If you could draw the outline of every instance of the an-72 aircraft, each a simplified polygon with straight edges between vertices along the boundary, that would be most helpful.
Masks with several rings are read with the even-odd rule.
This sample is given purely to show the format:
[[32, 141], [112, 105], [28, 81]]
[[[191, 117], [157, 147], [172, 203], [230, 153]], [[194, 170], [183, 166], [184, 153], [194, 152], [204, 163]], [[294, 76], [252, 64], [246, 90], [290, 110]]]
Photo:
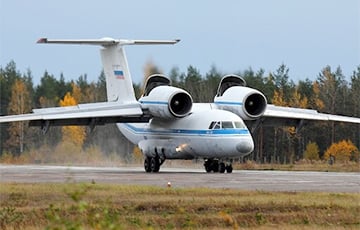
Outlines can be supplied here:
[[146, 172], [158, 172], [165, 159], [189, 159], [200, 158], [205, 160], [204, 164], [206, 172], [232, 173], [231, 159], [248, 155], [254, 150], [254, 143], [250, 132], [243, 120], [249, 120], [255, 128], [262, 123], [280, 123], [300, 127], [306, 120], [360, 123], [360, 118], [341, 116], [319, 113], [315, 110], [281, 107], [267, 104], [266, 96], [255, 89], [247, 87], [244, 79], [235, 75], [226, 75], [221, 79], [213, 103], [194, 103], [190, 94], [182, 89], [171, 86], [170, 80], [163, 75], [157, 74], [150, 76], [145, 84], [144, 93], [139, 100], [136, 99], [124, 49], [125, 45], [174, 44], [180, 40], [128, 40], [107, 38], [97, 39], [80, 39], [71, 40], [42, 38], [37, 43], [68, 44], [84, 44], [101, 46], [101, 57], [106, 78], [107, 96], [107, 102], [82, 104], [75, 106], [51, 108], [34, 109], [33, 113], [0, 117], [0, 123], [6, 122], [29, 121], [30, 126], [40, 126], [45, 133], [50, 126], [79, 125], [87, 125], [91, 128], [108, 123], [115, 123], [124, 136], [133, 143], [138, 145], [145, 157], [144, 166]]

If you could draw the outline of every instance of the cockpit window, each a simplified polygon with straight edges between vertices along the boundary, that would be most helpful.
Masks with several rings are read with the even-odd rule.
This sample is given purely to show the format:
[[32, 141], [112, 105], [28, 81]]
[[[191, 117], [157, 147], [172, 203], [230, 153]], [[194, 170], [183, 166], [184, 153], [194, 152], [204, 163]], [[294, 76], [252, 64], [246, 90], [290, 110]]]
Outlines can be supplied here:
[[243, 122], [239, 121], [212, 121], [210, 125], [209, 124], [209, 129], [225, 129], [242, 128], [246, 128], [245, 124]]
[[209, 129], [220, 129], [221, 127], [221, 123], [218, 121], [215, 121], [211, 122], [211, 123], [209, 127]]
[[214, 129], [221, 129], [221, 122], [217, 121], [219, 122], [216, 122], [213, 128]]
[[225, 129], [234, 128], [233, 123], [230, 121], [223, 121], [222, 124], [222, 128]]
[[216, 122], [214, 121], [210, 123], [212, 124], [209, 125], [209, 129], [213, 129], [214, 126]]
[[236, 121], [234, 122], [235, 128], [246, 128], [245, 124], [244, 123], [239, 121]]

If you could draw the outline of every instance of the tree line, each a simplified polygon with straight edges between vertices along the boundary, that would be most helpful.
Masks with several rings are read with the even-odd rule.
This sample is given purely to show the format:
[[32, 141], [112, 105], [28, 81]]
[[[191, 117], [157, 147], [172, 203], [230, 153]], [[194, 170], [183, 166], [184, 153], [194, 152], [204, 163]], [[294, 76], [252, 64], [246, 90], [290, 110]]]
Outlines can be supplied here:
[[[316, 109], [320, 112], [360, 117], [360, 64], [350, 76], [344, 76], [340, 66], [333, 70], [330, 66], [325, 66], [313, 80], [307, 79], [294, 82], [289, 74], [289, 69], [285, 64], [281, 64], [275, 71], [267, 73], [262, 69], [256, 70], [250, 68], [234, 73], [243, 77], [246, 81], [248, 86], [259, 90], [264, 93], [269, 103], [277, 105], [312, 109]], [[17, 70], [15, 61], [11, 61], [4, 67], [0, 67], [0, 115], [18, 114], [31, 112], [32, 108], [41, 108], [72, 105], [83, 103], [106, 101], [106, 86], [104, 72], [100, 72], [97, 81], [88, 81], [86, 74], [79, 76], [76, 80], [66, 81], [64, 75], [56, 76], [45, 71], [38, 85], [34, 85], [32, 73], [29, 68], [24, 74]], [[257, 147], [248, 158], [261, 162], [275, 162], [287, 163], [307, 157], [307, 147], [311, 147], [315, 144], [318, 150], [315, 154], [318, 158], [329, 157], [327, 151], [333, 143], [348, 143], [353, 145], [356, 152], [360, 145], [360, 125], [332, 122], [308, 122], [300, 131], [292, 127], [266, 126], [260, 126], [253, 135]], [[130, 158], [134, 148], [116, 129], [115, 125], [98, 126], [92, 131], [86, 127], [52, 127], [45, 136], [35, 127], [28, 127], [26, 122], [17, 122], [9, 124], [0, 124], [0, 154], [7, 153], [16, 156], [21, 155], [24, 151], [38, 149], [44, 146], [56, 146], [64, 142], [72, 142], [80, 149], [96, 146], [105, 154], [116, 153], [124, 158]], [[220, 79], [226, 74], [218, 70], [216, 66], [212, 66], [203, 76], [195, 66], [189, 66], [185, 72], [174, 66], [168, 74], [173, 85], [187, 90], [193, 97], [194, 102], [213, 102]], [[161, 72], [153, 63], [147, 63], [144, 69], [144, 79], [151, 74]], [[141, 96], [143, 83], [134, 83], [134, 88], [137, 98]]]

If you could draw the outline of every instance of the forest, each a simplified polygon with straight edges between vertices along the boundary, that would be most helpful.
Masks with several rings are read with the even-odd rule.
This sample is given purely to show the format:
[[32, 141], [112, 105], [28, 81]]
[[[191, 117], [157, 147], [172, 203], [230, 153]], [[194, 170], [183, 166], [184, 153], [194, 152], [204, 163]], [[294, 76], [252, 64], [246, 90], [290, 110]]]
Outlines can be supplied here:
[[[47, 156], [49, 161], [62, 157], [79, 156], [95, 160], [99, 154], [129, 162], [141, 157], [138, 149], [126, 140], [114, 125], [97, 126], [93, 131], [88, 127], [53, 127], [44, 135], [38, 127], [29, 127], [26, 121], [0, 125], [0, 156], [20, 157], [24, 155], [30, 155], [42, 162], [46, 162]], [[277, 105], [313, 109], [326, 113], [360, 117], [360, 64], [349, 77], [344, 75], [340, 66], [334, 69], [330, 66], [321, 67], [317, 76], [294, 82], [289, 74], [289, 69], [285, 64], [281, 64], [276, 70], [266, 73], [263, 69], [255, 70], [250, 68], [233, 73], [245, 78], [248, 86], [259, 90], [264, 93], [269, 103]], [[331, 156], [335, 156], [339, 160], [350, 160], [359, 161], [360, 133], [360, 125], [348, 124], [336, 122], [307, 122], [301, 130], [297, 130], [293, 127], [261, 126], [252, 133], [256, 147], [254, 152], [246, 158], [261, 163], [275, 162], [280, 163], [291, 163], [305, 158], [311, 160], [327, 159]], [[97, 80], [89, 82], [86, 74], [80, 76], [76, 79], [68, 81], [62, 73], [58, 76], [45, 71], [38, 84], [34, 86], [32, 73], [30, 69], [23, 73], [18, 70], [14, 61], [10, 61], [5, 67], [0, 67], [0, 115], [4, 115], [28, 113], [34, 108], [41, 108], [72, 105], [83, 103], [106, 101], [106, 89], [104, 72], [100, 70]], [[212, 102], [214, 98], [221, 77], [229, 73], [222, 73], [214, 65], [203, 76], [195, 66], [190, 66], [184, 71], [175, 66], [166, 75], [172, 80], [172, 85], [185, 89], [192, 95], [194, 102]], [[149, 74], [161, 72], [158, 67], [151, 63], [146, 63], [144, 69], [144, 81]], [[140, 98], [143, 83], [134, 83], [135, 95]], [[56, 152], [69, 152], [63, 156]]]

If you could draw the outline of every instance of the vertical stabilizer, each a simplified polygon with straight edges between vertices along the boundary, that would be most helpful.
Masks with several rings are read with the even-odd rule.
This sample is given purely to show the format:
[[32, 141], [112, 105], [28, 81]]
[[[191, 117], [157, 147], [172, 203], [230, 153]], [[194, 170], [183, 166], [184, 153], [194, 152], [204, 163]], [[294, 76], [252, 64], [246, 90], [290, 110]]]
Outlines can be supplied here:
[[125, 52], [123, 47], [119, 45], [113, 45], [101, 49], [101, 55], [104, 71], [106, 78], [107, 93], [107, 97], [108, 101], [117, 101], [121, 103], [125, 103], [129, 102], [136, 101], [131, 77], [126, 58]]
[[97, 39], [54, 39], [40, 38], [37, 43], [67, 44], [74, 44], [97, 45], [102, 46], [101, 53], [102, 62], [106, 79], [107, 95], [108, 101], [123, 103], [127, 103], [136, 101], [133, 85], [123, 45], [145, 45], [168, 44], [175, 44], [181, 40], [127, 40], [107, 38]]

